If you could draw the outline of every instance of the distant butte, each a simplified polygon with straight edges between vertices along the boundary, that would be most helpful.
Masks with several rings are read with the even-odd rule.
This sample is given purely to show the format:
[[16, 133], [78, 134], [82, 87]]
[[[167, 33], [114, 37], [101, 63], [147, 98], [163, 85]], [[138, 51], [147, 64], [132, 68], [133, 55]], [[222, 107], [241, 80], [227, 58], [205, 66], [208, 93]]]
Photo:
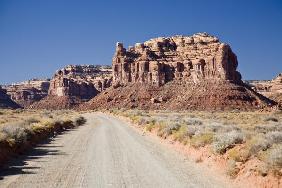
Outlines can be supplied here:
[[111, 66], [93, 65], [69, 65], [57, 71], [56, 72], [50, 82], [50, 86], [48, 92], [48, 96], [36, 103], [35, 103], [28, 108], [59, 109], [66, 109], [73, 108], [80, 103], [88, 100], [94, 97], [99, 93], [111, 86], [112, 80], [112, 71]]
[[206, 33], [199, 33], [191, 36], [183, 36], [161, 37], [149, 40], [143, 43], [137, 43], [133, 46], [125, 49], [122, 43], [117, 43], [115, 52], [112, 63], [113, 69], [113, 86], [100, 94], [87, 103], [80, 106], [81, 109], [112, 108], [168, 109], [180, 110], [187, 109], [209, 110], [212, 109], [259, 109], [271, 106], [276, 103], [259, 94], [243, 83], [241, 79], [241, 75], [237, 70], [238, 62], [236, 56], [229, 45], [219, 41], [219, 39]]

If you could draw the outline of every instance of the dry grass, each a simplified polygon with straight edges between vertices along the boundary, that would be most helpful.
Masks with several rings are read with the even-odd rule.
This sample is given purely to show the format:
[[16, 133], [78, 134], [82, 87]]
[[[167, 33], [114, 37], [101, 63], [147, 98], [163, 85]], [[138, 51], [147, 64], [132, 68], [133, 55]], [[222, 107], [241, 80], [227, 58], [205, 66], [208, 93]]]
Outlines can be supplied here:
[[50, 133], [53, 130], [58, 127], [62, 127], [62, 129], [71, 128], [84, 124], [86, 120], [77, 113], [72, 111], [35, 111], [27, 110], [29, 111], [23, 110], [0, 110], [0, 117], [1, 120], [0, 125], [0, 143], [8, 143], [12, 147], [16, 146], [20, 146], [21, 144], [25, 143], [31, 139], [33, 135], [46, 132]]

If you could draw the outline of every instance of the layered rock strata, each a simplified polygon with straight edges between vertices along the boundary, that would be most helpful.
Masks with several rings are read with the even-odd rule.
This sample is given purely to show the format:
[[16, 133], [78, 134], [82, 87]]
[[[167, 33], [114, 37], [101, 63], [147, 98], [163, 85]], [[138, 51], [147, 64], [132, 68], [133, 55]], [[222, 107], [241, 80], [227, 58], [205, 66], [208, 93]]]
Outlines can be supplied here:
[[203, 33], [199, 33], [189, 37], [182, 36], [162, 37], [152, 39], [143, 43], [137, 43], [134, 47], [130, 47], [126, 50], [121, 43], [117, 43], [116, 50], [113, 60], [113, 78], [114, 84], [140, 83], [144, 83], [157, 86], [163, 85], [168, 82], [174, 80], [180, 80], [197, 83], [203, 80], [227, 80], [236, 83], [241, 83], [241, 74], [236, 70], [238, 65], [237, 57], [232, 51], [229, 45], [220, 42], [216, 37]]
[[282, 74], [281, 72], [278, 76], [271, 80], [257, 80], [247, 81], [248, 84], [256, 91], [272, 99], [277, 102], [282, 106]]
[[112, 76], [112, 72], [111, 67], [107, 66], [82, 65], [69, 65], [62, 69], [57, 71], [54, 76], [50, 83], [49, 93], [47, 94], [61, 97], [62, 96], [74, 96], [78, 97], [82, 99], [89, 99], [95, 96], [100, 92], [107, 88], [111, 85]]
[[48, 79], [44, 80], [36, 79], [26, 81], [22, 82], [4, 86], [4, 87], [7, 91], [7, 93], [11, 98], [13, 100], [23, 107], [27, 107], [33, 103], [40, 100], [45, 97], [47, 96], [50, 84]]
[[0, 87], [0, 109], [7, 108], [13, 109], [18, 108], [20, 108], [20, 106], [12, 100], [10, 99], [9, 94], [8, 96], [5, 89], [2, 89], [1, 85]]
[[106, 89], [111, 86], [112, 82], [112, 71], [111, 66], [89, 65], [69, 65], [57, 71], [56, 72], [50, 82], [50, 86], [48, 92], [48, 96], [36, 103], [35, 103], [29, 107], [34, 109], [67, 109], [74, 108], [82, 102], [87, 101]]
[[240, 73], [237, 70], [238, 63], [236, 55], [232, 52], [231, 48], [228, 44], [222, 43], [217, 38], [206, 33], [199, 33], [192, 36], [183, 36], [163, 37], [152, 39], [143, 43], [138, 43], [134, 46], [127, 49], [124, 48], [122, 43], [117, 43], [115, 52], [112, 63], [113, 69], [113, 86], [100, 94], [87, 103], [80, 106], [80, 109], [111, 108], [130, 108], [180, 110], [187, 109], [209, 110], [242, 109], [246, 110], [251, 109], [260, 109], [275, 105], [274, 101], [270, 100], [254, 91], [242, 82]]

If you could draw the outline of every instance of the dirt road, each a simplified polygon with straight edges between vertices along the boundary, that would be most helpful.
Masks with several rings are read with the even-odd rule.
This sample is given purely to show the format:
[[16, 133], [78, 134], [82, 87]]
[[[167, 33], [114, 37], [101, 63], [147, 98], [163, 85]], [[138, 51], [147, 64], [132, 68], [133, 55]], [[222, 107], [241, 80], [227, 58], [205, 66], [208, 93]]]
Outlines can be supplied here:
[[155, 139], [148, 136], [143, 136], [126, 123], [116, 118], [101, 113], [85, 114], [85, 117], [89, 120], [87, 124], [74, 130], [69, 131], [44, 144], [40, 145], [21, 158], [16, 160], [8, 169], [1, 170], [0, 177], [0, 188], [11, 187], [41, 188], [58, 187], [142, 187], [146, 188], [153, 187], [167, 187], [171, 188], [192, 187], [228, 187], [227, 185], [197, 165], [174, 151], [159, 143]]

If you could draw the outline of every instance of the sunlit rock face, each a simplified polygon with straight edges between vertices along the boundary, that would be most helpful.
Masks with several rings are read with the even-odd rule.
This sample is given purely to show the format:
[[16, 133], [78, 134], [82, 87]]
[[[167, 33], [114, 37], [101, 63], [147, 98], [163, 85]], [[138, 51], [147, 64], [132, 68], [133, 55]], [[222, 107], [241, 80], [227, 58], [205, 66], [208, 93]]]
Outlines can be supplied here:
[[30, 80], [3, 86], [7, 93], [11, 98], [13, 100], [23, 107], [27, 107], [33, 103], [40, 100], [45, 97], [47, 96], [50, 83], [51, 82], [47, 79], [32, 79]]
[[12, 100], [11, 99], [9, 95], [7, 95], [7, 91], [0, 86], [0, 109], [7, 108], [13, 109], [20, 108], [20, 105], [19, 105], [15, 102]]
[[199, 33], [192, 36], [184, 36], [162, 37], [152, 39], [143, 43], [136, 43], [134, 47], [124, 48], [122, 43], [117, 43], [116, 50], [113, 60], [113, 79], [114, 85], [120, 84], [137, 83], [146, 83], [151, 85], [160, 86], [172, 80], [180, 80], [190, 82], [198, 83], [205, 80], [220, 80], [229, 81], [233, 83], [242, 83], [240, 73], [236, 71], [238, 64], [236, 55], [232, 51], [229, 45], [219, 42], [219, 39], [206, 33]]
[[255, 80], [247, 81], [247, 82], [252, 88], [254, 90], [259, 93], [272, 99], [277, 102], [282, 106], [282, 73], [279, 73], [274, 79], [270, 80]]
[[89, 99], [95, 96], [100, 92], [109, 87], [110, 87], [112, 79], [112, 71], [111, 67], [107, 66], [91, 65], [69, 65], [64, 68], [56, 72], [52, 80], [51, 79], [48, 95], [59, 96], [59, 97], [64, 96], [74, 96], [78, 97], [82, 99]]

